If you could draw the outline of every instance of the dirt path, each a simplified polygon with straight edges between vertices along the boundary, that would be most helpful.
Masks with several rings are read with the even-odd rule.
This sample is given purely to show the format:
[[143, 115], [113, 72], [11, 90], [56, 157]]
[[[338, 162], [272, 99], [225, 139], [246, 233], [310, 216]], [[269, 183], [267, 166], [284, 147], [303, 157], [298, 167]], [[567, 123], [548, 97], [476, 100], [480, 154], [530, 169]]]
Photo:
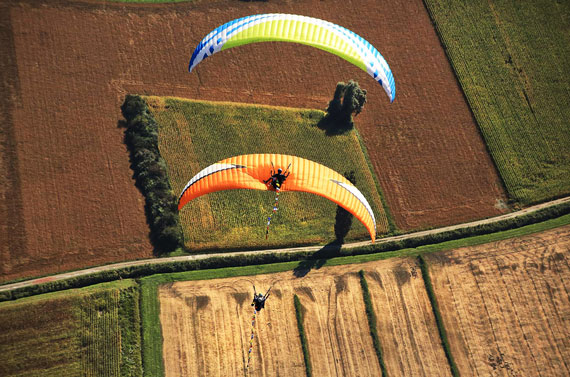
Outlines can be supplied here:
[[[92, 274], [97, 272], [114, 270], [126, 267], [133, 266], [151, 264], [159, 264], [190, 260], [205, 259], [211, 257], [250, 254], [277, 253], [285, 253], [305, 251], [315, 251], [320, 250], [323, 246], [309, 246], [303, 247], [274, 250], [262, 250], [194, 255], [165, 258], [145, 259], [112, 264], [81, 270], [13, 283], [0, 285], [0, 291], [7, 291], [27, 286]], [[481, 224], [490, 223], [534, 212], [541, 209], [570, 201], [570, 197], [560, 199], [526, 208], [522, 210], [504, 215], [496, 217], [473, 222], [413, 233], [381, 239], [376, 241], [376, 243], [382, 243], [444, 232], [451, 230], [476, 226]], [[365, 241], [342, 245], [342, 248], [350, 248], [362, 246], [370, 244], [370, 241]]]

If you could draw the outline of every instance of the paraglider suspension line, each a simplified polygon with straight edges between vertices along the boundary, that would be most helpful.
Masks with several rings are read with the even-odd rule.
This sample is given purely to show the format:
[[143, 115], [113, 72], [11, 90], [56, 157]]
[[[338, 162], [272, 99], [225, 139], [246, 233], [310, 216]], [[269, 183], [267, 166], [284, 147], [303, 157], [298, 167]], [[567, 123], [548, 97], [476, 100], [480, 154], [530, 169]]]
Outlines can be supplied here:
[[276, 189], [276, 195], [274, 204], [273, 209], [271, 214], [268, 218], [266, 230], [266, 239], [268, 238], [268, 234], [271, 221], [272, 217], [274, 216], [278, 209], [278, 204], [280, 189], [278, 186]]
[[254, 332], [256, 317], [257, 311], [254, 307], [253, 315], [251, 321], [251, 332], [249, 344], [248, 356], [246, 368], [246, 373], [249, 369], [250, 363], [252, 356], [253, 344], [254, 336]]

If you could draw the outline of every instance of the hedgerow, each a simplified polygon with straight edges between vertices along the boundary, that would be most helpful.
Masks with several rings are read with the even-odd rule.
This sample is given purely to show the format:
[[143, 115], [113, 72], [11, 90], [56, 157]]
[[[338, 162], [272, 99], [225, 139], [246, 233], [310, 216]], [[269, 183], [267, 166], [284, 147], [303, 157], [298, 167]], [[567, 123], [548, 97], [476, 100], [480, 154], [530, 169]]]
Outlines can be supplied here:
[[303, 309], [299, 299], [295, 293], [294, 298], [294, 303], [296, 315], [298, 329], [304, 358], [305, 363], [306, 377], [312, 377], [312, 371], [309, 352], [308, 346], [308, 342], [306, 336], [303, 323]]
[[131, 163], [137, 187], [141, 190], [145, 198], [145, 211], [150, 230], [150, 239], [157, 253], [161, 254], [173, 251], [183, 245], [183, 236], [178, 217], [177, 200], [173, 193], [168, 179], [166, 163], [161, 157], [158, 147], [158, 125], [151, 114], [145, 101], [139, 96], [127, 95], [121, 108], [123, 115], [127, 121], [124, 140], [129, 150]]
[[[553, 225], [546, 224], [542, 227], [533, 226], [536, 232], [545, 227], [549, 229], [553, 227], [567, 224], [569, 220], [570, 206], [569, 202], [521, 216], [520, 218], [503, 220], [495, 224], [488, 224], [480, 226], [407, 239], [373, 244], [360, 247], [341, 249], [336, 245], [329, 245], [316, 252], [312, 251], [303, 251], [269, 254], [270, 253], [218, 256], [204, 259], [129, 266], [107, 271], [102, 271], [87, 275], [35, 285], [26, 286], [7, 291], [0, 292], [0, 302], [50, 292], [73, 288], [78, 288], [94, 284], [128, 278], [138, 278], [155, 274], [254, 265], [298, 261], [309, 264], [319, 260], [324, 260], [335, 257], [343, 257], [392, 252], [404, 249], [409, 249], [431, 245], [435, 246], [444, 242], [457, 240], [454, 245], [446, 247], [459, 247], [464, 246], [460, 239], [470, 237], [483, 238], [472, 244], [490, 242], [490, 237], [485, 237], [496, 228], [496, 232], [512, 230], [523, 226], [541, 222], [548, 219], [551, 215], [554, 219], [550, 221]], [[509, 237], [519, 236], [527, 233], [523, 230]]]
[[376, 324], [377, 318], [374, 311], [368, 286], [363, 270], [360, 270], [359, 273], [360, 279], [360, 283], [362, 288], [363, 298], [365, 305], [366, 314], [368, 319], [370, 334], [372, 338], [373, 344], [376, 354], [378, 360], [380, 365], [383, 377], [388, 376], [386, 366], [383, 359], [383, 355], [378, 335], [377, 330]]
[[424, 282], [434, 315], [440, 337], [444, 350], [447, 359], [453, 376], [459, 377], [459, 371], [452, 355], [446, 331], [432, 284], [427, 265], [422, 255], [419, 255], [418, 258]]

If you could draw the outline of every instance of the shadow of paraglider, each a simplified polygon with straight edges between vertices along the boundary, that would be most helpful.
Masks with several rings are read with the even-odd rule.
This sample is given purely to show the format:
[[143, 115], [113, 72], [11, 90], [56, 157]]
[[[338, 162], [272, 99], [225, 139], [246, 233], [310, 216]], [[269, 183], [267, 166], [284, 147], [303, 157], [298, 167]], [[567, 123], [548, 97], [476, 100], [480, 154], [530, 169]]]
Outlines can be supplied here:
[[340, 255], [340, 252], [342, 244], [335, 240], [334, 241], [326, 245], [322, 248], [311, 255], [308, 259], [301, 261], [298, 265], [293, 271], [293, 275], [298, 278], [306, 276], [312, 268], [318, 269], [322, 267], [326, 262], [329, 259]]
[[301, 261], [297, 267], [293, 271], [293, 275], [296, 277], [302, 277], [307, 275], [312, 268], [319, 269], [324, 265], [328, 259], [341, 256], [341, 250], [344, 239], [350, 230], [352, 223], [353, 215], [338, 205], [337, 208], [334, 227], [336, 239], [311, 255], [308, 259]]

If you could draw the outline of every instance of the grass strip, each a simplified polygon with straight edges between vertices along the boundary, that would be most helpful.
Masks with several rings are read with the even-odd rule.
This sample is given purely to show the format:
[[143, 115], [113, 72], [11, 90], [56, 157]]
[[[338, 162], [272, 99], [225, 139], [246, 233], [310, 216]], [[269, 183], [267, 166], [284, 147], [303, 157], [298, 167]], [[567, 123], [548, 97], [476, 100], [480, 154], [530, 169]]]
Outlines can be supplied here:
[[120, 343], [121, 350], [120, 375], [133, 377], [138, 376], [142, 376], [143, 370], [142, 371], [141, 327], [140, 302], [140, 289], [138, 285], [133, 285], [132, 287], [124, 289], [120, 291], [118, 315], [121, 344]]
[[359, 273], [360, 278], [360, 282], [362, 289], [363, 297], [370, 330], [370, 334], [372, 338], [373, 344], [381, 369], [383, 377], [387, 377], [388, 375], [385, 363], [384, 363], [382, 350], [378, 335], [376, 326], [377, 318], [372, 304], [367, 282], [363, 270], [360, 270]]
[[309, 351], [308, 347], [308, 343], [305, 332], [303, 323], [304, 317], [303, 312], [303, 308], [297, 295], [295, 293], [294, 298], [294, 303], [299, 334], [302, 347], [305, 365], [306, 377], [312, 377], [312, 372]]
[[142, 341], [143, 377], [160, 377], [164, 376], [164, 366], [162, 354], [162, 346], [163, 340], [160, 322], [160, 307], [158, 295], [158, 286], [161, 280], [149, 278], [145, 278], [140, 280], [140, 291], [141, 289], [140, 302], [142, 327], [141, 335]]
[[434, 315], [444, 351], [450, 367], [452, 375], [455, 377], [459, 377], [460, 373], [454, 360], [448, 340], [446, 331], [442, 317], [439, 308], [429, 273], [428, 266], [422, 255], [418, 255], [418, 259], [427, 293], [429, 298]]

